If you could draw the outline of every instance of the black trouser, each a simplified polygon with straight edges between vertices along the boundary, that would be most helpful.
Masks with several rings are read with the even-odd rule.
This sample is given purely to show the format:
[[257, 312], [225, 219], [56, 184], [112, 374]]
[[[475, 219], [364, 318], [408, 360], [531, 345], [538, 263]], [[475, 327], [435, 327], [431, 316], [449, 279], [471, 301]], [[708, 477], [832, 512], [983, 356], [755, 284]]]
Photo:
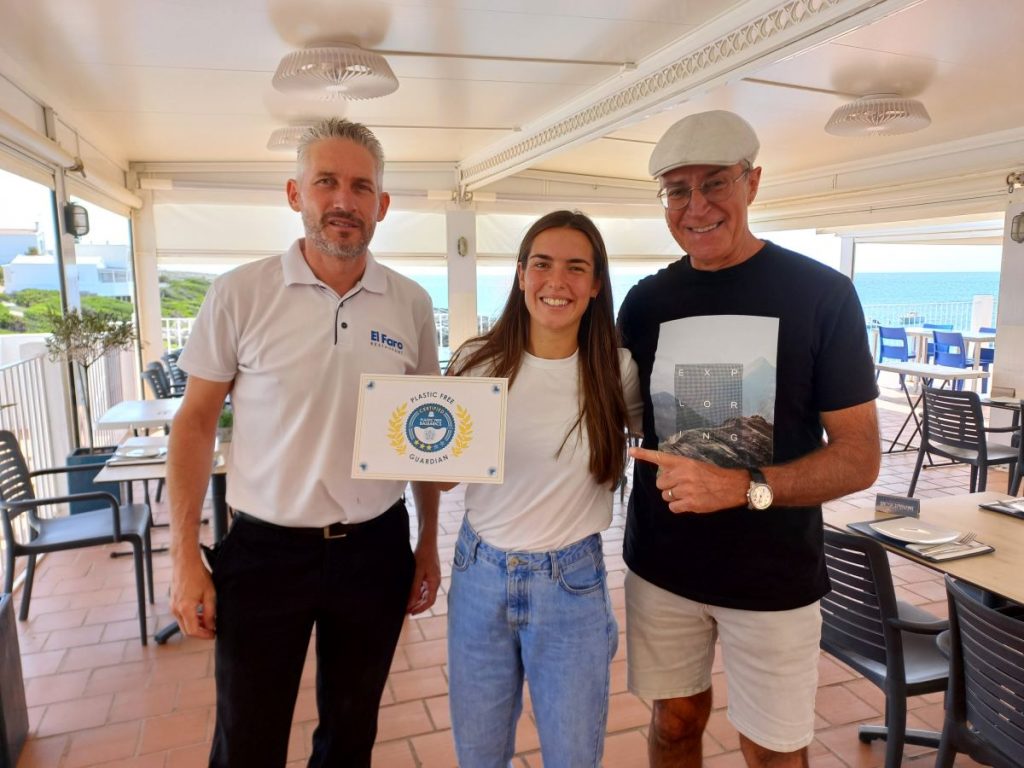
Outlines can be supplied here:
[[281, 528], [239, 518], [214, 558], [213, 578], [217, 593], [216, 680], [217, 691], [216, 724], [209, 765], [219, 768], [280, 768], [285, 765], [294, 707], [313, 625], [316, 631], [318, 725], [308, 766], [369, 766], [376, 733], [378, 708], [401, 629], [414, 571], [414, 561], [409, 544], [409, 520], [401, 500], [381, 516], [352, 530], [344, 538], [326, 539], [319, 530]]

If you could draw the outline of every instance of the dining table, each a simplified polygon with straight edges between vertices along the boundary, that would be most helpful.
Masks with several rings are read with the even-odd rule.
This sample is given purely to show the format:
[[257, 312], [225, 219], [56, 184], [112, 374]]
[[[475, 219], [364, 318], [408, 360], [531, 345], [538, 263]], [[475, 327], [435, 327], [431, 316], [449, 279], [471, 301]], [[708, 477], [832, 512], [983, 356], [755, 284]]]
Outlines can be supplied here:
[[963, 368], [915, 362], [885, 361], [874, 363], [875, 371], [895, 373], [899, 375], [900, 385], [909, 406], [910, 410], [896, 435], [891, 442], [886, 452], [891, 453], [896, 452], [903, 434], [912, 420], [915, 426], [898, 451], [917, 450], [912, 444], [913, 439], [920, 433], [921, 421], [918, 413], [923, 397], [923, 389], [916, 393], [916, 399], [911, 392], [907, 382], [908, 378], [916, 377], [926, 386], [933, 386], [936, 381], [941, 382], [940, 386], [952, 385], [957, 381], [975, 381], [988, 378], [989, 372], [978, 369]]
[[1022, 398], [1001, 396], [983, 395], [980, 399], [981, 405], [1002, 410], [1006, 410], [1011, 412], [1012, 426], [1017, 428], [1020, 424], [1022, 403]]
[[[973, 360], [973, 368], [978, 368], [980, 364], [980, 356], [983, 345], [995, 342], [996, 334], [992, 332], [957, 330], [950, 332], [960, 333], [966, 344], [970, 345], [970, 354], [967, 358]], [[907, 326], [905, 330], [909, 339], [915, 339], [915, 353], [917, 362], [928, 363], [928, 342], [933, 340], [933, 329], [911, 326]]]
[[110, 407], [96, 422], [97, 428], [110, 430], [129, 429], [134, 431], [160, 428], [172, 422], [182, 403], [183, 398], [164, 398], [147, 400], [124, 400]]
[[[127, 496], [127, 489], [133, 482], [165, 479], [167, 474], [166, 451], [168, 440], [167, 435], [129, 437], [120, 445], [114, 455], [97, 475], [96, 482], [116, 482], [123, 486], [122, 496]], [[211, 469], [211, 485], [212, 533], [214, 543], [218, 542], [227, 534], [229, 513], [226, 498], [226, 475], [231, 446], [230, 442], [218, 442], [215, 448], [213, 465]], [[157, 644], [163, 644], [180, 629], [176, 622], [159, 629], [155, 635]]]
[[[980, 504], [1007, 500], [1006, 493], [987, 491], [920, 500], [920, 520], [952, 531], [973, 533], [977, 541], [992, 546], [994, 551], [973, 556], [937, 561], [928, 560], [897, 542], [878, 538], [886, 549], [930, 569], [949, 575], [1013, 602], [1024, 605], [1024, 519], [981, 508]], [[826, 509], [823, 514], [826, 526], [849, 532], [858, 532], [847, 527], [851, 523], [891, 519], [893, 515], [875, 511], [873, 507], [859, 508], [848, 507], [844, 509]]]

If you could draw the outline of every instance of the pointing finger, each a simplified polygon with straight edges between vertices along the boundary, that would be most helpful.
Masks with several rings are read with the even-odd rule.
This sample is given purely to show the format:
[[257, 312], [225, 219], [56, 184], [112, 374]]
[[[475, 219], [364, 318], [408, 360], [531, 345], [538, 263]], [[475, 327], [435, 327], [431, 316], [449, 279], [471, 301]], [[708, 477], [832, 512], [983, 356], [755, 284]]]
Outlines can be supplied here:
[[630, 448], [628, 452], [634, 459], [654, 464], [660, 466], [662, 461], [663, 454], [659, 451], [640, 448]]

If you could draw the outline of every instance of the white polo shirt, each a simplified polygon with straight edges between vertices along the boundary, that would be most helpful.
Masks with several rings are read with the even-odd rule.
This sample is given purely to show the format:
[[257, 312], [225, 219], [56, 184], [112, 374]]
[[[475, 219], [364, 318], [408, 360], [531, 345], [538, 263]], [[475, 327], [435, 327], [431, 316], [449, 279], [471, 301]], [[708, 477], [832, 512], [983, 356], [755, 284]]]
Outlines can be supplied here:
[[405, 486], [403, 482], [351, 479], [351, 466], [360, 373], [439, 374], [432, 305], [428, 294], [417, 283], [376, 262], [369, 253], [363, 278], [342, 298], [313, 275], [296, 241], [285, 254], [244, 265], [216, 279], [208, 292], [178, 364], [188, 373], [210, 381], [235, 381], [231, 397], [235, 412], [226, 499], [233, 508], [284, 526], [322, 526], [337, 522], [353, 523], [375, 518], [399, 499]]

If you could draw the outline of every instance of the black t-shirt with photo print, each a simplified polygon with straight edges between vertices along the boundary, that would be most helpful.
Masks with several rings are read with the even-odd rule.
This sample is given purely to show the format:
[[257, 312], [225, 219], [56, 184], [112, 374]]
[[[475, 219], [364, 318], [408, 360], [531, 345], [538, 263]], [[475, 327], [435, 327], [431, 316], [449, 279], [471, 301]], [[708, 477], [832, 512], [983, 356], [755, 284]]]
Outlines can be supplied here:
[[[819, 449], [824, 438], [820, 414], [868, 402], [878, 396], [862, 308], [851, 281], [830, 267], [766, 241], [761, 250], [741, 265], [714, 272], [694, 270], [687, 256], [639, 282], [624, 299], [618, 321], [623, 342], [637, 360], [644, 403], [644, 446], [733, 467], [758, 467], [789, 462]], [[655, 484], [656, 466], [636, 461], [624, 546], [625, 563], [638, 575], [664, 589], [699, 602], [747, 610], [786, 610], [809, 604], [829, 591], [824, 563], [821, 507], [774, 507], [762, 512], [740, 507], [702, 515], [671, 513]]]

